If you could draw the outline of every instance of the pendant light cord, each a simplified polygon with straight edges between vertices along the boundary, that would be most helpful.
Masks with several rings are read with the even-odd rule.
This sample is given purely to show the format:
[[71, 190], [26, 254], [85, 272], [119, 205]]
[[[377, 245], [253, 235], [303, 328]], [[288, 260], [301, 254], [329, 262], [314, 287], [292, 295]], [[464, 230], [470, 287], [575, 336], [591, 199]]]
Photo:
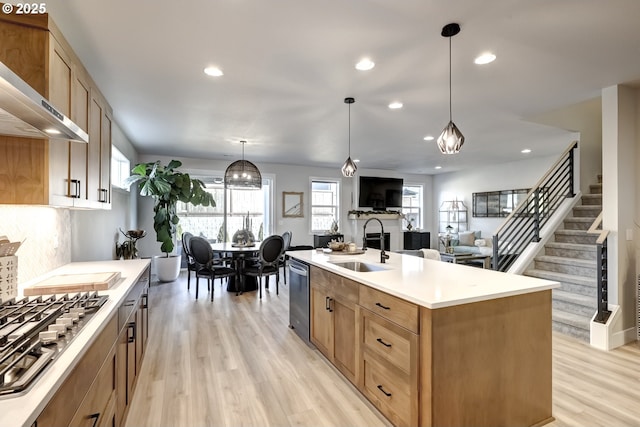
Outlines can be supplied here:
[[350, 159], [350, 113], [351, 103], [349, 103], [348, 114], [348, 156]]
[[449, 91], [450, 103], [449, 107], [450, 117], [450, 123], [452, 120], [452, 75], [451, 70], [452, 66], [451, 53], [451, 42], [452, 36], [449, 36], [449, 87]]

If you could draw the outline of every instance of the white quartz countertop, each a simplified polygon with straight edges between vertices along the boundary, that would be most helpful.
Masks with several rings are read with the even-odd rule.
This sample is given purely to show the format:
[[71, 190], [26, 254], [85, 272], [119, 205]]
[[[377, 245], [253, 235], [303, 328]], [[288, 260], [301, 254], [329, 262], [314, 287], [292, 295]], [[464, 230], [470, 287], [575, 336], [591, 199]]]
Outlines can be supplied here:
[[108, 322], [117, 311], [129, 291], [141, 276], [146, 267], [150, 264], [150, 260], [128, 260], [120, 261], [85, 262], [70, 263], [33, 280], [19, 285], [19, 298], [24, 287], [38, 282], [49, 277], [62, 274], [101, 273], [99, 272], [121, 272], [121, 279], [108, 290], [99, 291], [99, 295], [108, 295], [109, 299], [92, 317], [65, 349], [44, 372], [28, 390], [21, 394], [8, 396], [0, 398], [0, 426], [6, 427], [15, 426], [30, 427], [64, 381]]
[[[335, 254], [314, 250], [286, 252], [291, 257], [327, 270], [379, 290], [430, 309], [435, 309], [552, 289], [559, 286], [558, 282], [524, 276], [423, 258], [391, 252], [386, 252], [390, 257], [384, 264], [380, 264], [380, 251], [376, 249], [367, 249], [366, 253], [358, 255]], [[358, 261], [386, 268], [381, 271], [357, 272], [333, 264], [333, 262]]]

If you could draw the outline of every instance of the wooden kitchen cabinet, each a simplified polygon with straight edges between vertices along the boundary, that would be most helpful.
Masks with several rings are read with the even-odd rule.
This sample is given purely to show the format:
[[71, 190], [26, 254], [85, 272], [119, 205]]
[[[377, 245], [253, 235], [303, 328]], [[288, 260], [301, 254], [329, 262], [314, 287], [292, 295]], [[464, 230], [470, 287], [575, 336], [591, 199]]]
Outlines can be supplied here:
[[[113, 316], [106, 327], [50, 401], [37, 419], [37, 426], [53, 426], [86, 425], [86, 417], [96, 413], [104, 414], [103, 421], [108, 416], [110, 400], [114, 397], [115, 390], [113, 381], [115, 364], [114, 358], [117, 327], [117, 316]], [[103, 425], [99, 418], [96, 425]], [[88, 424], [93, 426], [93, 420]]]
[[356, 308], [359, 285], [355, 282], [311, 265], [310, 273], [311, 293], [311, 341], [351, 382], [356, 383]]
[[[0, 204], [30, 204], [103, 209], [110, 209], [110, 188], [111, 134], [112, 110], [55, 24], [47, 14], [34, 16], [0, 15], [0, 36], [3, 41], [0, 51], [0, 60], [43, 96], [48, 99], [55, 108], [67, 116], [91, 136], [88, 144], [42, 138], [24, 138], [12, 136], [0, 136], [0, 169], [9, 173], [0, 174], [0, 191]], [[91, 111], [91, 98], [99, 100], [100, 111], [97, 129], [92, 138], [90, 130], [97, 125]], [[94, 148], [99, 155], [92, 159], [89, 153]]]
[[419, 383], [419, 335], [394, 323], [387, 318], [376, 314], [359, 306], [358, 311], [359, 326], [358, 330], [359, 356], [358, 360], [359, 378], [358, 387], [367, 398], [396, 426], [418, 426], [419, 414]]
[[142, 360], [148, 336], [148, 295], [150, 272], [148, 268], [129, 293], [118, 310], [118, 328], [119, 332], [116, 352], [117, 364], [117, 370], [116, 383], [117, 397], [115, 405], [116, 421], [115, 425], [122, 425], [133, 397], [134, 388], [141, 368]]

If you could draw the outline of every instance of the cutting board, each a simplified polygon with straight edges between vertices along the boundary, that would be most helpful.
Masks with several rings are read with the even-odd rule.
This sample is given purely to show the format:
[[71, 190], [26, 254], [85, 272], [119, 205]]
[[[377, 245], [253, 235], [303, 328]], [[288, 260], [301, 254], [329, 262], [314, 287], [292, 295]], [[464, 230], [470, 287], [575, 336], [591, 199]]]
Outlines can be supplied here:
[[24, 296], [29, 296], [51, 294], [57, 294], [92, 291], [107, 290], [119, 280], [121, 272], [105, 272], [101, 273], [68, 274], [53, 276], [23, 289]]

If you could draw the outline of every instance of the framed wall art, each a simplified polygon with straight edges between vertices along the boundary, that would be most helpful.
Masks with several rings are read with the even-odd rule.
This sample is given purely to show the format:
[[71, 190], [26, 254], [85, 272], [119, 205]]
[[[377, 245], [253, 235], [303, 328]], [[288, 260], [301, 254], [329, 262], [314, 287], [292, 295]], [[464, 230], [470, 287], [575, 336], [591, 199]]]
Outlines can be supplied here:
[[283, 192], [283, 217], [303, 217], [303, 192]]

